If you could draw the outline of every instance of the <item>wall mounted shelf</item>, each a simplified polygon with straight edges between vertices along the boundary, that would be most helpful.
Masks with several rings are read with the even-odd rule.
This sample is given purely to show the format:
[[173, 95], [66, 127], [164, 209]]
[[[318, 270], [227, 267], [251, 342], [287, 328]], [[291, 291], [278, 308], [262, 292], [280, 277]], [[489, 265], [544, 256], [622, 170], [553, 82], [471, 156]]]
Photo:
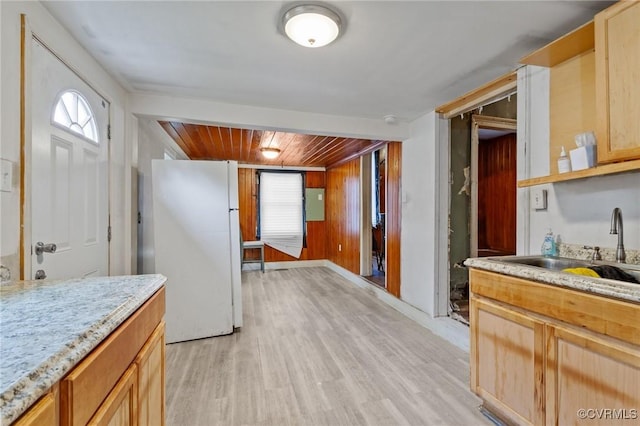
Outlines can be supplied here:
[[591, 177], [635, 171], [640, 170], [640, 160], [634, 160], [628, 161], [603, 165], [587, 169], [561, 174], [557, 174], [518, 181], [517, 186], [521, 188], [544, 184], [560, 182], [581, 179]]

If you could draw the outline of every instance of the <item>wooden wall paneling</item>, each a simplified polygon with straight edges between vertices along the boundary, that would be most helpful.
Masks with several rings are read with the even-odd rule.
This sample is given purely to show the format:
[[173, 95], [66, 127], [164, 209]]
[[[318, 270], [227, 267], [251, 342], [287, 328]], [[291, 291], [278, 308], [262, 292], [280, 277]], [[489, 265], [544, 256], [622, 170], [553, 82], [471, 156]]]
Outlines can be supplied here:
[[386, 175], [387, 177], [386, 170], [386, 159], [381, 159], [378, 166], [379, 167], [378, 171], [379, 177], [379, 191], [380, 213], [386, 213]]
[[339, 175], [342, 170], [339, 168], [327, 170], [326, 206], [326, 214], [325, 216], [327, 228], [326, 249], [328, 259], [338, 265], [338, 252], [337, 248], [339, 238], [341, 234], [341, 225], [338, 214], [342, 206], [340, 204], [341, 188]]
[[388, 292], [399, 298], [401, 294], [401, 247], [400, 243], [401, 225], [401, 182], [402, 168], [401, 164], [402, 156], [402, 143], [398, 142], [390, 142], [387, 146], [386, 171], [387, 175], [386, 196], [386, 267], [385, 271], [386, 281], [386, 287]]
[[359, 182], [360, 166], [360, 160], [356, 159], [327, 171], [326, 211], [327, 243], [326, 251], [328, 259], [354, 273], [359, 275], [360, 259], [360, 186]]
[[516, 226], [516, 137], [515, 133], [479, 142], [478, 161], [478, 249], [496, 250], [505, 254], [515, 254], [516, 242], [515, 232]]
[[[255, 175], [256, 171], [253, 169], [238, 168], [238, 175], [239, 203], [239, 219], [243, 241], [252, 241], [256, 239], [257, 207], [256, 179]], [[243, 254], [249, 259], [255, 259], [259, 258], [259, 250], [248, 250]]]
[[307, 171], [306, 174], [306, 188], [326, 188], [326, 173], [323, 171]]
[[[307, 222], [307, 259], [326, 259], [326, 253], [325, 249], [326, 241], [326, 219], [325, 221]], [[306, 173], [306, 188], [325, 188], [325, 214], [326, 212], [326, 172], [322, 171], [310, 171]]]

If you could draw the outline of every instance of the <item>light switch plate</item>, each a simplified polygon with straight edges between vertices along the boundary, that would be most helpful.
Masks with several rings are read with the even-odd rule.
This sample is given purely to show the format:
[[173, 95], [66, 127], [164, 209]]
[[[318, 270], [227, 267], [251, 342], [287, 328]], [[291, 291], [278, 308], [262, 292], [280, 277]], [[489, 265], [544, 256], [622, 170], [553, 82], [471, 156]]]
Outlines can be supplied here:
[[7, 192], [11, 192], [13, 184], [13, 164], [10, 160], [0, 159], [0, 191]]
[[547, 190], [536, 188], [537, 189], [532, 189], [531, 194], [531, 201], [532, 207], [536, 210], [547, 210]]

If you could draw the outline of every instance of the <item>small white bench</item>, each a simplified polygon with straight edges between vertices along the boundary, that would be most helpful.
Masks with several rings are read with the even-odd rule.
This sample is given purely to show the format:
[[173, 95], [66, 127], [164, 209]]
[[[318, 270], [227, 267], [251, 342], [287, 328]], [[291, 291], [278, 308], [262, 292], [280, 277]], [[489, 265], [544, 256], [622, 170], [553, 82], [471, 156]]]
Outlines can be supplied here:
[[[264, 274], [264, 241], [242, 241], [242, 266], [246, 263], [261, 263], [261, 270]], [[260, 259], [255, 259], [245, 260], [244, 251], [251, 249], [260, 249]]]

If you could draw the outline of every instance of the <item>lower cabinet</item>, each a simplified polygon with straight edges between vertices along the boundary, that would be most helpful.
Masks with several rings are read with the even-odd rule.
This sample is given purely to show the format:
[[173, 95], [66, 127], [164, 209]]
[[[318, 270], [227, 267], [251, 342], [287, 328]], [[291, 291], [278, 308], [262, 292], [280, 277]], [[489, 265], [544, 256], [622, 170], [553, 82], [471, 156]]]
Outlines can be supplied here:
[[547, 406], [546, 415], [546, 424], [553, 425], [573, 424], [578, 420], [590, 425], [640, 424], [640, 356], [638, 348], [634, 349], [617, 343], [611, 339], [604, 339], [593, 334], [559, 325], [548, 325], [545, 330], [547, 338], [546, 369]]
[[472, 390], [484, 400], [488, 408], [498, 412], [505, 419], [516, 423], [533, 424], [543, 424], [544, 406], [542, 389], [543, 365], [543, 334], [544, 324], [517, 312], [488, 301], [474, 299], [472, 303], [471, 310], [473, 330], [471, 344], [471, 356], [472, 361], [471, 384]]
[[56, 400], [54, 392], [49, 392], [41, 398], [25, 413], [13, 424], [16, 426], [54, 426], [57, 424], [56, 411]]
[[[533, 302], [531, 282], [496, 274], [472, 270], [470, 285], [471, 292], [470, 311], [470, 389], [483, 399], [485, 407], [508, 423], [539, 425], [619, 425], [640, 424], [640, 321], [640, 305], [601, 297], [600, 304], [590, 304], [590, 315], [604, 317], [593, 324], [601, 324], [606, 320], [622, 326], [594, 332], [584, 325], [592, 322], [580, 305], [580, 296], [549, 284], [543, 293], [547, 296], [545, 309], [556, 317], [533, 312], [539, 305]], [[622, 338], [613, 338], [603, 333], [617, 334]], [[633, 328], [629, 331], [625, 328], [625, 324]], [[625, 317], [618, 317], [622, 311]]]
[[137, 392], [137, 366], [134, 364], [127, 370], [117, 383], [88, 424], [98, 426], [131, 426], [138, 425], [138, 421], [137, 410], [138, 406], [137, 401], [138, 397]]
[[131, 425], [150, 426], [163, 426], [165, 422], [164, 370], [165, 366], [165, 324], [163, 320], [165, 309], [165, 290], [162, 288], [96, 347], [44, 396], [30, 408], [15, 422], [14, 426], [75, 426], [94, 425], [127, 426]]
[[164, 322], [160, 324], [138, 355], [135, 362], [137, 366], [138, 376], [138, 425], [161, 426], [165, 425], [165, 385], [164, 381], [165, 361], [165, 327]]

